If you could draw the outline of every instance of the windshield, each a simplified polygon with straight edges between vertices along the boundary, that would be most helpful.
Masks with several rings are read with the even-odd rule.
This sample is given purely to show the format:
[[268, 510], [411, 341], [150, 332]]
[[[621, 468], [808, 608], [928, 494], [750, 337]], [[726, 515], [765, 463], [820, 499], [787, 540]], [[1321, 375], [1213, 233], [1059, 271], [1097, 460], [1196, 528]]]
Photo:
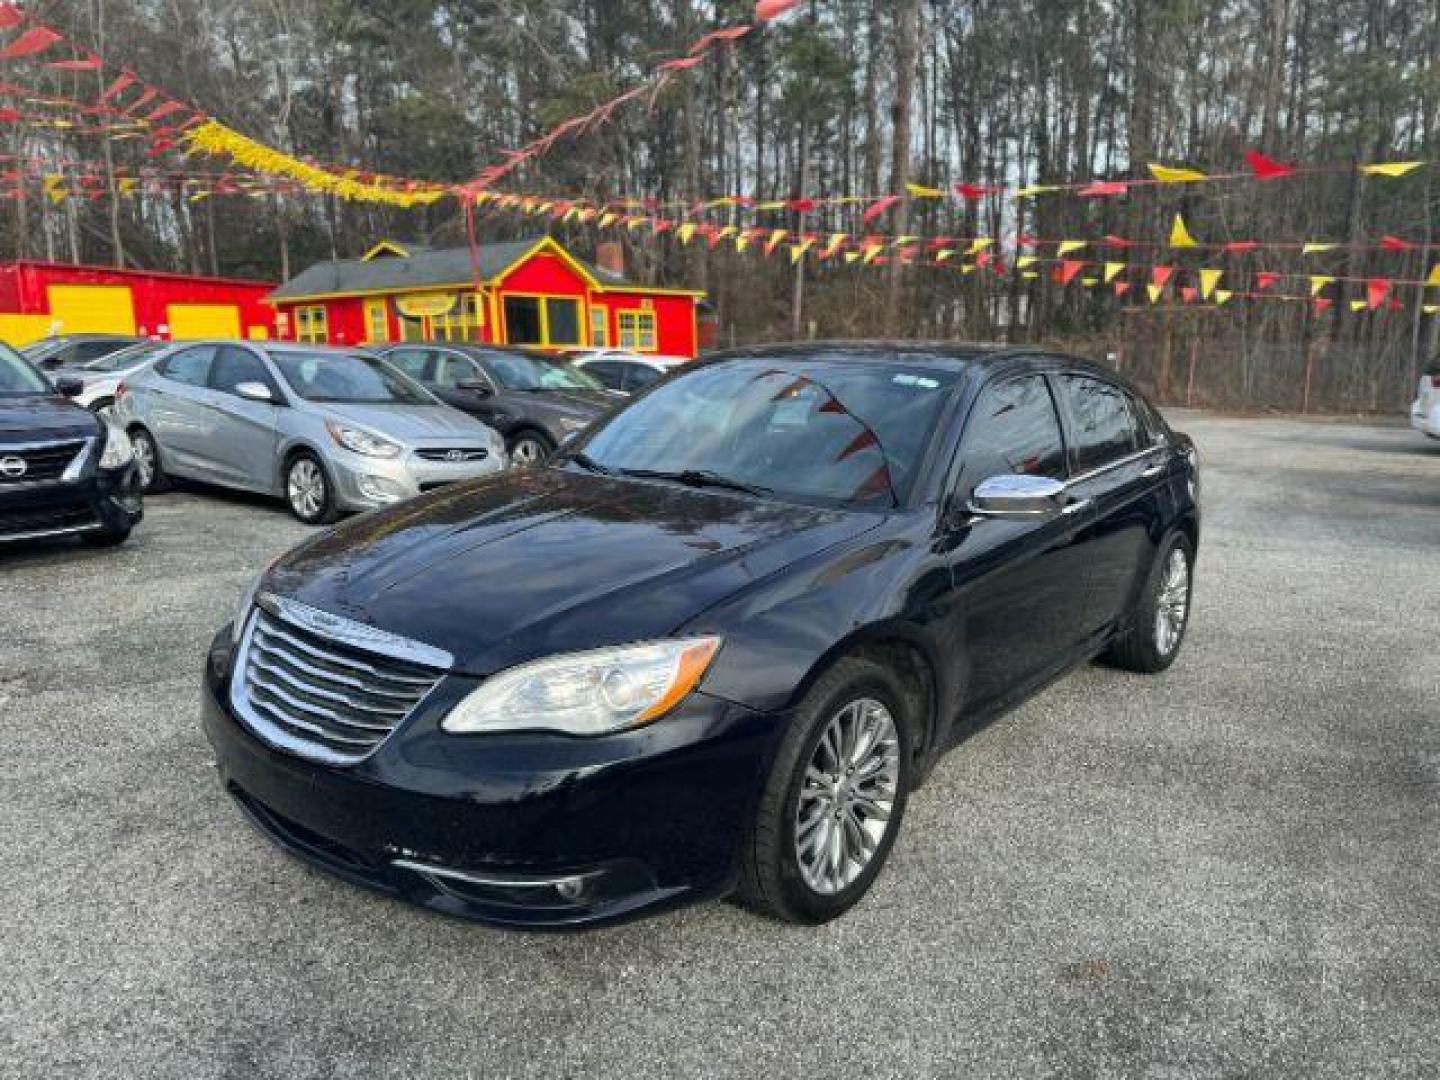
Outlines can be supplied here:
[[53, 337], [38, 340], [25, 345], [20, 348], [20, 353], [32, 361], [38, 361], [58, 351], [67, 344], [70, 339], [62, 337]]
[[146, 342], [124, 348], [83, 365], [83, 370], [94, 372], [110, 372], [122, 370], [138, 365], [150, 359], [164, 347], [164, 343], [156, 342]]
[[0, 343], [0, 396], [47, 394], [52, 392], [51, 384], [23, 357], [10, 346]]
[[818, 359], [776, 360], [757, 358], [725, 362], [678, 375], [614, 416], [579, 446], [577, 456], [581, 465], [617, 473], [665, 473], [683, 482], [715, 484], [716, 480], [804, 501], [849, 504], [897, 505], [906, 499], [956, 372], [926, 367]]
[[483, 357], [486, 367], [505, 388], [523, 391], [534, 391], [562, 389], [602, 390], [602, 385], [590, 376], [547, 357], [526, 353], [486, 352]]
[[382, 360], [357, 354], [335, 353], [312, 353], [278, 349], [270, 355], [286, 382], [297, 395], [309, 401], [339, 403], [393, 403], [431, 405], [439, 403], [427, 391]]

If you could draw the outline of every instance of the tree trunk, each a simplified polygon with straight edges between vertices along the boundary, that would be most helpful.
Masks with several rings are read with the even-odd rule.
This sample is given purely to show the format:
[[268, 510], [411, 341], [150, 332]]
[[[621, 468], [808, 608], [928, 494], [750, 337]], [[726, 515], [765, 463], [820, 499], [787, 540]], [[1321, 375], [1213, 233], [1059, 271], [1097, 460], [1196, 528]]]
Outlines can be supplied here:
[[[891, 191], [903, 196], [911, 177], [911, 142], [914, 95], [919, 53], [919, 0], [898, 0], [896, 11], [896, 84], [892, 115], [893, 134]], [[884, 316], [885, 331], [888, 336], [898, 335], [902, 324], [900, 308], [904, 265], [899, 252], [891, 248]], [[895, 208], [894, 225], [897, 236], [907, 234], [910, 224], [909, 199], [902, 199]]]

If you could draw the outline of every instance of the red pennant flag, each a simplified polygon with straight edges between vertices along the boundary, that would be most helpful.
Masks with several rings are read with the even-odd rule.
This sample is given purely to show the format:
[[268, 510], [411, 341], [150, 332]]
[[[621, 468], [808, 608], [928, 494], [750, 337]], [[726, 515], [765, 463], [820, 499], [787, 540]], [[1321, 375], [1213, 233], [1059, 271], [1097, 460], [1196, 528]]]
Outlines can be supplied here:
[[50, 62], [45, 65], [48, 69], [66, 71], [93, 71], [101, 69], [101, 59], [97, 56], [91, 55], [86, 57], [68, 60]]
[[996, 191], [996, 188], [964, 183], [955, 183], [952, 189], [955, 195], [968, 201], [976, 201]]
[[1152, 277], [1151, 284], [1157, 288], [1163, 288], [1169, 281], [1175, 272], [1176, 267], [1170, 266], [1155, 266], [1152, 271]]
[[1392, 296], [1387, 303], [1388, 310], [1393, 311], [1399, 311], [1403, 310], [1403, 306], [1398, 298]]
[[1258, 290], [1265, 290], [1273, 286], [1280, 276], [1277, 272], [1260, 271], [1256, 275], [1256, 286]]
[[667, 219], [655, 218], [652, 222], [653, 229], [655, 234], [662, 234], [670, 230], [673, 226], [673, 222]]
[[1233, 241], [1227, 243], [1222, 246], [1222, 251], [1228, 253], [1244, 253], [1256, 250], [1260, 247], [1257, 241]]
[[865, 212], [863, 216], [863, 222], [868, 225], [900, 201], [900, 196], [888, 195], [875, 200]]
[[754, 15], [754, 19], [757, 23], [770, 21], [777, 18], [793, 8], [798, 4], [799, 0], [757, 0]]
[[1107, 234], [1103, 239], [1103, 243], [1107, 246], [1114, 248], [1124, 249], [1134, 247], [1136, 242], [1111, 234]]
[[18, 121], [22, 119], [22, 115], [19, 111], [12, 108], [0, 108], [0, 122], [10, 123]]
[[186, 106], [180, 102], [172, 100], [159, 106], [142, 119], [147, 123], [154, 123], [176, 112], [185, 110]]
[[1103, 182], [1097, 181], [1079, 190], [1078, 195], [1085, 197], [1094, 197], [1124, 195], [1128, 192], [1128, 185], [1122, 182]]
[[788, 208], [798, 213], [808, 213], [816, 210], [817, 202], [813, 199], [805, 198], [791, 200], [788, 204]]
[[21, 24], [25, 17], [23, 12], [11, 3], [0, 3], [0, 29], [10, 29]]
[[61, 39], [61, 35], [47, 27], [37, 26], [24, 32], [0, 52], [0, 59], [9, 60], [34, 54], [43, 51]]
[[1322, 313], [1326, 310], [1333, 304], [1333, 300], [1329, 298], [1318, 298], [1312, 301], [1313, 308], [1317, 314]]
[[1255, 177], [1261, 180], [1269, 180], [1281, 178], [1293, 175], [1296, 171], [1294, 166], [1281, 163], [1253, 149], [1247, 149], [1244, 155], [1246, 161]]
[[1385, 278], [1372, 278], [1367, 281], [1367, 307], [1372, 311], [1378, 309], [1384, 301], [1390, 290], [1391, 286], [1390, 280]]
[[1418, 245], [1404, 240], [1398, 237], [1391, 235], [1386, 235], [1381, 238], [1379, 244], [1382, 249], [1390, 251], [1401, 251], [1414, 250]]
[[1017, 247], [1024, 247], [1033, 248], [1037, 246], [1039, 242], [1038, 239], [1027, 234], [1020, 234], [1017, 238]]
[[[988, 250], [984, 250], [976, 254], [975, 259], [975, 265], [980, 268], [984, 268], [990, 265], [994, 259], [994, 253]], [[1064, 279], [1068, 282], [1069, 278]], [[1079, 266], [1084, 264], [1075, 264]], [[1073, 277], [1072, 273], [1069, 277]]]
[[1117, 297], [1123, 296], [1131, 290], [1131, 283], [1126, 281], [1118, 281], [1114, 283], [1114, 292]]
[[1183, 302], [1188, 303], [1193, 303], [1198, 295], [1196, 288], [1187, 286], [1188, 287], [1182, 287], [1181, 292]]
[[704, 61], [704, 56], [696, 56], [668, 60], [658, 65], [658, 69], [671, 71], [686, 70], [693, 68]]
[[1078, 275], [1085, 265], [1083, 261], [1073, 260], [1064, 260], [1053, 270], [1053, 279], [1061, 285], [1066, 285]]
[[752, 26], [748, 24], [727, 29], [718, 30], [705, 35], [694, 43], [688, 51], [692, 56], [706, 51], [713, 45], [721, 41], [731, 42], [747, 34], [752, 30]]

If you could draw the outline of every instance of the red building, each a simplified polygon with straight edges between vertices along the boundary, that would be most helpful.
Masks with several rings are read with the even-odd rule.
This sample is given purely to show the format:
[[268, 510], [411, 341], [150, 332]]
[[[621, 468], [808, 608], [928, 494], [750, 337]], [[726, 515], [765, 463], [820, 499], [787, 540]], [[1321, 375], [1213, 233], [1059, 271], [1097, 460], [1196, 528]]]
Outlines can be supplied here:
[[208, 337], [263, 339], [274, 335], [274, 311], [264, 302], [273, 285], [265, 282], [33, 261], [0, 263], [0, 340], [16, 345], [63, 333], [117, 333], [175, 340]]
[[277, 309], [281, 337], [293, 340], [346, 345], [401, 341], [470, 341], [528, 345], [545, 349], [609, 346], [662, 355], [695, 357], [701, 347], [698, 308], [703, 292], [633, 285], [618, 272], [580, 261], [550, 237], [522, 241], [438, 250], [381, 242], [360, 259], [324, 262], [311, 267], [274, 291], [268, 299]]

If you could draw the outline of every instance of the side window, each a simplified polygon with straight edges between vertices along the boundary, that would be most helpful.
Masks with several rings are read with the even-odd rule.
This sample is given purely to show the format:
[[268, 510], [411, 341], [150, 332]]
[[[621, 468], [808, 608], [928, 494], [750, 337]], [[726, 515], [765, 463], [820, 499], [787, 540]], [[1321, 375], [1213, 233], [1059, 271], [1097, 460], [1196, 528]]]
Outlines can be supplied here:
[[1065, 475], [1064, 444], [1055, 405], [1044, 377], [1036, 375], [1010, 380], [985, 389], [973, 411], [962, 443], [960, 492], [967, 498], [984, 479], [999, 475], [1024, 474], [1063, 479]]
[[1161, 445], [1167, 442], [1166, 426], [1156, 410], [1148, 402], [1133, 395], [1127, 395], [1132, 412], [1137, 419], [1140, 438], [1140, 449]]
[[662, 373], [650, 367], [640, 364], [631, 364], [627, 366], [626, 385], [627, 389], [634, 390], [642, 389], [651, 385], [662, 377]]
[[73, 354], [65, 363], [83, 365], [107, 355], [122, 347], [122, 343], [107, 340], [82, 342], [74, 346]]
[[200, 387], [206, 386], [210, 367], [215, 350], [215, 346], [203, 345], [180, 351], [169, 356], [157, 366], [157, 372], [163, 376], [178, 383]]
[[209, 384], [211, 388], [232, 395], [236, 393], [235, 387], [244, 382], [254, 382], [271, 387], [274, 393], [272, 384], [263, 362], [254, 354], [247, 349], [231, 346], [222, 346], [217, 350], [211, 365]]
[[473, 359], [455, 354], [443, 353], [438, 356], [438, 365], [435, 381], [440, 387], [448, 389], [457, 389], [461, 381], [481, 378], [479, 367]]
[[602, 361], [584, 365], [581, 370], [597, 380], [608, 389], [617, 390], [624, 390], [625, 380], [625, 373], [623, 367], [617, 363], [606, 361]]
[[423, 382], [431, 381], [427, 378], [427, 369], [430, 351], [423, 349], [397, 349], [386, 353], [384, 359], [410, 377]]
[[1112, 384], [1083, 376], [1067, 375], [1060, 379], [1074, 431], [1078, 472], [1084, 473], [1134, 453], [1140, 446], [1139, 432], [1125, 391]]

